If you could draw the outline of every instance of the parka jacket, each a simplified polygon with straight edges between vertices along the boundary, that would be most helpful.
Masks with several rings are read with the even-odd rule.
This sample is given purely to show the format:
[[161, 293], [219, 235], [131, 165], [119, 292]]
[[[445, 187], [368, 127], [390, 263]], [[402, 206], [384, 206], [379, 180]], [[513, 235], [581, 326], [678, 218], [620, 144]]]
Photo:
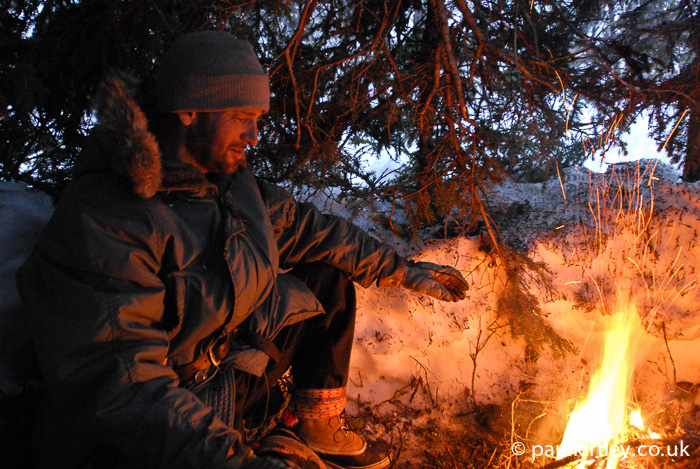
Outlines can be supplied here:
[[[42, 467], [89, 467], [111, 455], [131, 461], [138, 468], [220, 468], [231, 445], [240, 437], [178, 379], [174, 369], [197, 359], [222, 332], [243, 324], [270, 339], [284, 326], [323, 312], [319, 303], [300, 281], [282, 271], [303, 263], [322, 261], [341, 269], [363, 287], [403, 270], [403, 258], [344, 219], [320, 213], [313, 205], [298, 203], [283, 189], [258, 182], [247, 168], [229, 177], [207, 178], [193, 167], [165, 159], [125, 80], [114, 78], [106, 82], [98, 110], [98, 123], [77, 165], [78, 175], [62, 194], [56, 210], [34, 252], [17, 276], [48, 394], [39, 414], [35, 443], [38, 461]], [[244, 346], [233, 350], [228, 360], [237, 368], [259, 376], [268, 357], [256, 349]]]

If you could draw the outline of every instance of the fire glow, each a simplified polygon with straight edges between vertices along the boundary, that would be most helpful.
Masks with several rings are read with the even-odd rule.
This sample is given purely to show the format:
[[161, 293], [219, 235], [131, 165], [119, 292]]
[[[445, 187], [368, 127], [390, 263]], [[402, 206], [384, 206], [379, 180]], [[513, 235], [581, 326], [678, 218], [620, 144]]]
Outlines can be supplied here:
[[602, 362], [591, 378], [587, 396], [577, 404], [568, 422], [563, 439], [557, 451], [557, 460], [576, 455], [580, 456], [579, 467], [585, 467], [585, 460], [606, 458], [606, 469], [615, 469], [625, 454], [623, 446], [632, 435], [634, 429], [644, 432], [646, 437], [658, 437], [652, 432], [646, 431], [639, 408], [631, 409], [628, 405], [637, 349], [645, 332], [641, 324], [641, 320], [634, 307], [610, 316], [601, 316], [600, 319], [605, 326], [605, 332], [602, 347]]

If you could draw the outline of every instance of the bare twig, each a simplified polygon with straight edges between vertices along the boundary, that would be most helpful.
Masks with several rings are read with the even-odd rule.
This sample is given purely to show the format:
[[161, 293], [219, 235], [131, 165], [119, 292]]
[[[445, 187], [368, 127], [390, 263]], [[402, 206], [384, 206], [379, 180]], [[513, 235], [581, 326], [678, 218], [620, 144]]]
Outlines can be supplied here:
[[668, 354], [672, 364], [673, 370], [673, 385], [675, 390], [677, 383], [677, 374], [676, 369], [675, 362], [671, 353], [668, 342], [667, 337], [665, 325], [665, 322], [662, 322], [662, 328], [664, 340]]

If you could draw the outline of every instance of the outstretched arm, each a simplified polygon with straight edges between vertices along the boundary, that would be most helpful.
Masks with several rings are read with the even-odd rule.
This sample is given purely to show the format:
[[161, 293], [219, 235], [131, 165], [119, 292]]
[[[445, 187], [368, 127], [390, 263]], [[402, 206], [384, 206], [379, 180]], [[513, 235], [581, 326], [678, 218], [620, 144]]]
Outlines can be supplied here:
[[271, 218], [277, 234], [282, 268], [289, 268], [302, 263], [317, 261], [326, 262], [348, 273], [354, 281], [366, 287], [376, 281], [379, 286], [401, 286], [447, 301], [457, 301], [465, 298], [468, 284], [462, 275], [454, 268], [431, 263], [406, 261], [392, 249], [350, 222], [337, 216], [324, 214], [311, 204], [296, 203], [286, 191], [273, 186], [262, 185], [261, 189], [271, 214]]

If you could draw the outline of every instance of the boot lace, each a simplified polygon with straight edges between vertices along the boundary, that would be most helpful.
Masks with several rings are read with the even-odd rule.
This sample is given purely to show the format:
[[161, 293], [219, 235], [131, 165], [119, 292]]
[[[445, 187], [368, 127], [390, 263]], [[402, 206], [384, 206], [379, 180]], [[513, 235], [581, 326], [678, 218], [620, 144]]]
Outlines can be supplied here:
[[342, 414], [338, 416], [339, 422], [339, 427], [337, 431], [336, 429], [336, 433], [342, 431], [345, 437], [346, 437], [353, 431], [348, 427], [346, 419], [344, 418], [344, 414]]

